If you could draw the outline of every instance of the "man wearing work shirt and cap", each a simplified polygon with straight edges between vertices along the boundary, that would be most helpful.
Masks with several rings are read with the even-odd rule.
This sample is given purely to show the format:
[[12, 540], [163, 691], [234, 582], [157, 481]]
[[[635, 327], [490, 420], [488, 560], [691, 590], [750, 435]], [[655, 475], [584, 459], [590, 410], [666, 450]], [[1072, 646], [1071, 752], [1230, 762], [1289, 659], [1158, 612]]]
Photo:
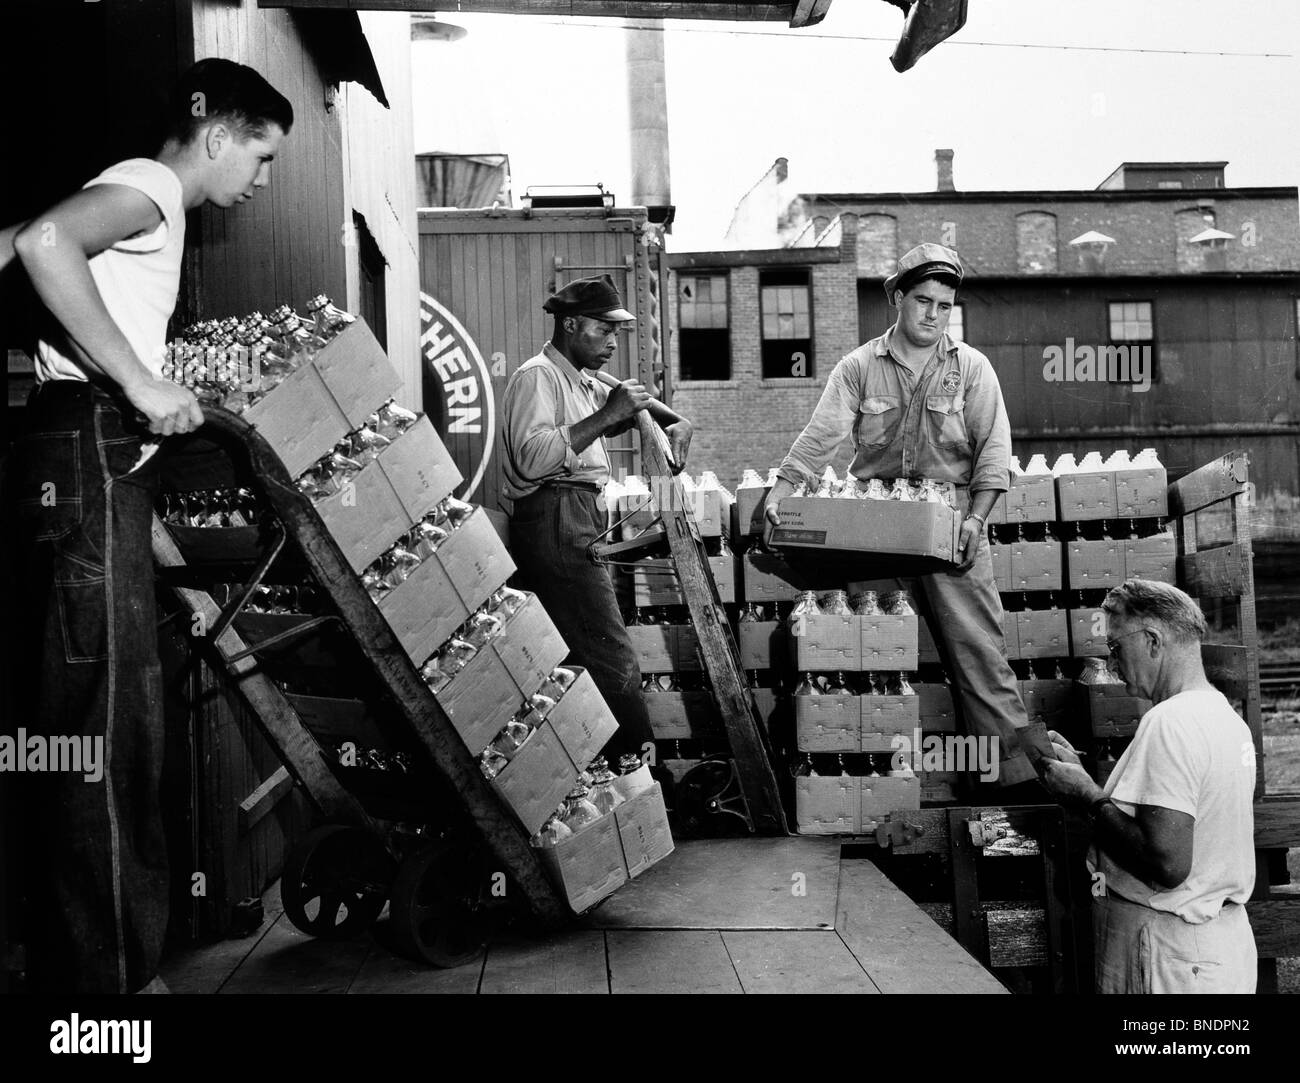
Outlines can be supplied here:
[[[862, 483], [871, 478], [933, 478], [957, 485], [958, 510], [967, 512], [960, 533], [960, 562], [952, 569], [918, 577], [916, 595], [952, 679], [970, 734], [999, 739], [999, 782], [1005, 787], [1037, 778], [1015, 732], [1028, 723], [1015, 675], [1007, 661], [1002, 629], [1003, 612], [994, 579], [985, 529], [986, 516], [1009, 483], [1010, 428], [998, 381], [986, 356], [946, 334], [951, 307], [965, 272], [955, 250], [927, 242], [907, 252], [884, 284], [887, 299], [900, 313], [891, 329], [845, 356], [833, 369], [813, 417], [789, 450], [766, 502], [766, 542], [780, 523], [779, 504], [803, 481], [811, 490], [845, 438], [852, 434], [855, 454], [849, 471]], [[1035, 780], [1025, 799], [1047, 799]]]
[[672, 458], [679, 468], [684, 465], [693, 432], [690, 423], [656, 400], [634, 379], [611, 388], [592, 377], [614, 357], [619, 329], [627, 329], [635, 319], [624, 307], [612, 279], [606, 275], [573, 281], [548, 299], [543, 308], [554, 317], [553, 336], [538, 354], [525, 362], [509, 378], [503, 402], [505, 505], [510, 517], [510, 546], [524, 586], [536, 593], [569, 647], [571, 663], [586, 667], [620, 726], [603, 751], [612, 764], [622, 753], [640, 754], [653, 737], [640, 688], [642, 678], [619, 609], [609, 572], [591, 561], [587, 547], [608, 528], [602, 489], [610, 477], [610, 462], [603, 438], [627, 432], [639, 411], [647, 410], [669, 438]]

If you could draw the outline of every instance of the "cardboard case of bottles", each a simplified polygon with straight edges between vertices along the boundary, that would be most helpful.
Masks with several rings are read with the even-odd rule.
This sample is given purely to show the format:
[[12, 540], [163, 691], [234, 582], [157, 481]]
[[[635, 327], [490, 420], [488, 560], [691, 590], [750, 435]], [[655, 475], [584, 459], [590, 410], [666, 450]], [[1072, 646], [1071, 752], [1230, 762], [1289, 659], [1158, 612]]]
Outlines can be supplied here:
[[316, 503], [316, 511], [356, 572], [368, 566], [459, 484], [463, 477], [427, 417], [422, 417], [357, 474], [351, 486]]
[[[567, 656], [568, 648], [536, 596], [532, 594], [504, 624], [501, 635], [487, 642], [435, 697], [473, 754], [477, 754], [485, 748], [520, 706], [539, 690], [551, 672]], [[576, 681], [560, 702], [572, 695], [580, 682]]]
[[1069, 542], [1067, 548], [1068, 587], [1073, 590], [1108, 589], [1120, 585], [1128, 578], [1137, 577], [1171, 583], [1175, 583], [1177, 555], [1174, 535], [1169, 530], [1143, 538], [1078, 539]]
[[343, 437], [361, 426], [368, 415], [397, 393], [403, 383], [372, 332], [362, 319], [356, 319], [322, 348], [311, 362], [301, 366], [242, 415], [273, 446], [291, 476], [297, 477], [328, 451]]
[[796, 821], [799, 834], [855, 834], [874, 829], [875, 825], [893, 812], [920, 809], [921, 781], [917, 776], [906, 778], [842, 776], [818, 777], [796, 777]]
[[798, 671], [831, 672], [889, 671], [896, 672], [913, 672], [919, 663], [918, 618], [915, 614], [903, 615], [882, 614], [868, 615], [809, 614], [795, 619], [788, 631], [789, 653], [794, 666]]
[[1166, 470], [1161, 467], [1064, 474], [1055, 478], [1061, 521], [1079, 521], [1124, 518], [1162, 517], [1168, 515]]
[[[687, 604], [672, 560], [661, 558], [649, 558], [639, 562], [632, 570], [634, 601], [638, 607]], [[721, 602], [732, 603], [736, 602], [735, 561], [730, 553], [706, 557], [707, 568], [715, 581]]]
[[897, 751], [896, 737], [903, 736], [910, 742], [921, 725], [920, 698], [915, 695], [875, 695], [853, 696], [816, 694], [793, 696], [797, 749], [805, 752], [884, 753]]
[[1069, 624], [1067, 611], [1059, 609], [1004, 612], [1003, 630], [1007, 659], [1025, 659], [1064, 657], [1069, 656]]
[[439, 549], [421, 562], [406, 580], [380, 598], [379, 607], [411, 660], [422, 663], [515, 572], [515, 565], [483, 509], [476, 509], [458, 529], [452, 531]]
[[1094, 737], [1103, 738], [1117, 738], [1133, 736], [1143, 715], [1152, 707], [1151, 701], [1127, 694], [1125, 686], [1120, 684], [1090, 685], [1076, 682], [1076, 693], [1078, 700], [1086, 714]]
[[[685, 505], [692, 514], [701, 538], [721, 537], [730, 530], [732, 498], [722, 489], [688, 489], [682, 489]], [[624, 540], [635, 538], [655, 524], [659, 516], [652, 495], [648, 493], [626, 493], [619, 496], [617, 504], [617, 516], [622, 520], [621, 535]]]
[[653, 736], [660, 740], [704, 739], [723, 735], [723, 726], [720, 713], [713, 693], [700, 690], [664, 691], [647, 693], [643, 696]]
[[996, 525], [1010, 523], [1051, 522], [1057, 520], [1057, 499], [1056, 480], [1051, 474], [1033, 475], [1020, 474], [1012, 478], [1007, 492], [999, 497], [988, 517], [988, 523]]
[[884, 500], [859, 500], [824, 498], [788, 497], [781, 504], [781, 526], [773, 530], [772, 545], [783, 547], [874, 554], [885, 556], [927, 557], [950, 564], [956, 561], [962, 514], [942, 503]]
[[674, 848], [660, 785], [656, 783], [617, 806], [613, 811], [551, 847], [540, 849], [541, 860], [576, 914], [581, 913], [605, 898], [629, 879], [637, 877], [672, 852]]
[[999, 591], [1050, 591], [1062, 589], [1064, 580], [1062, 543], [1055, 538], [1039, 541], [1018, 541], [1007, 544], [990, 544], [990, 555], [993, 566], [994, 581]]
[[581, 772], [599, 752], [616, 730], [617, 724], [587, 671], [575, 668], [578, 676], [546, 718], [493, 780], [496, 791], [530, 835], [536, 833], [569, 793]]

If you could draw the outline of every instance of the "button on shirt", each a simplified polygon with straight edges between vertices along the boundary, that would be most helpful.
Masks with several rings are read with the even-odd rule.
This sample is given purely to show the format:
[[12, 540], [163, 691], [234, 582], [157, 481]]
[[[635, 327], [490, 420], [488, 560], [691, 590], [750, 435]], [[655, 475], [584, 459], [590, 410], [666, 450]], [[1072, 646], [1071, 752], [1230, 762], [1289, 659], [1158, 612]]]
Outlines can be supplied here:
[[832, 372], [814, 414], [781, 465], [778, 475], [796, 486], [803, 482], [813, 488], [845, 437], [852, 435], [855, 453], [849, 471], [859, 479], [929, 477], [978, 491], [1006, 491], [1009, 484], [1010, 428], [997, 377], [988, 359], [981, 352], [942, 334], [935, 353], [919, 376], [891, 352], [893, 328], [842, 358]]
[[541, 352], [522, 364], [508, 380], [503, 407], [503, 434], [505, 449], [503, 496], [511, 510], [514, 502], [539, 488], [543, 482], [554, 479], [587, 482], [602, 486], [610, 479], [609, 458], [602, 437], [578, 453], [572, 449], [571, 426], [593, 415], [606, 403], [609, 389], [584, 370], [579, 370], [548, 341]]

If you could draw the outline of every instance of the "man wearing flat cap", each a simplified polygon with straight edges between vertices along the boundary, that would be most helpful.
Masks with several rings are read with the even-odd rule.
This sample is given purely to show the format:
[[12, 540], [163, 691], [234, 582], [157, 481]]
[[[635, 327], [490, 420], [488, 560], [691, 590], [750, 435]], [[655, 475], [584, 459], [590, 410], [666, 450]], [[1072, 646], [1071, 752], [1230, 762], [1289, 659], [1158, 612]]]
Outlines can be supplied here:
[[[986, 516], [1009, 483], [1010, 428], [999, 384], [989, 360], [978, 351], [949, 337], [946, 330], [956, 292], [965, 274], [958, 253], [944, 246], [925, 242], [906, 253], [883, 285], [890, 305], [898, 309], [898, 319], [888, 331], [845, 356], [834, 368], [813, 416], [786, 456], [766, 503], [766, 539], [780, 522], [779, 503], [803, 482], [812, 490], [843, 440], [852, 434], [855, 452], [849, 471], [860, 480], [931, 477], [957, 486], [958, 510], [967, 512], [960, 533], [960, 561], [953, 569], [920, 576], [913, 592], [928, 623], [960, 699], [963, 716], [973, 735], [999, 738], [999, 781], [1005, 787], [1037, 778], [1015, 732], [1028, 723], [1015, 675], [1006, 659], [1002, 628], [1003, 612], [995, 584], [985, 529]], [[1036, 792], [1025, 798], [1047, 799]]]
[[638, 754], [653, 737], [641, 691], [641, 674], [622, 620], [608, 569], [591, 562], [587, 546], [606, 530], [606, 507], [601, 492], [611, 473], [604, 437], [622, 434], [634, 425], [636, 413], [646, 409], [667, 435], [676, 467], [684, 466], [692, 435], [691, 424], [651, 396], [635, 379], [610, 388], [592, 377], [614, 357], [619, 332], [633, 323], [610, 276], [605, 275], [573, 281], [549, 298], [542, 308], [554, 317], [553, 338], [511, 375], [504, 395], [503, 430], [505, 450], [503, 498], [510, 517], [510, 546], [524, 586], [536, 593], [570, 648], [570, 662], [587, 668], [620, 726], [604, 751], [611, 760], [627, 752]]

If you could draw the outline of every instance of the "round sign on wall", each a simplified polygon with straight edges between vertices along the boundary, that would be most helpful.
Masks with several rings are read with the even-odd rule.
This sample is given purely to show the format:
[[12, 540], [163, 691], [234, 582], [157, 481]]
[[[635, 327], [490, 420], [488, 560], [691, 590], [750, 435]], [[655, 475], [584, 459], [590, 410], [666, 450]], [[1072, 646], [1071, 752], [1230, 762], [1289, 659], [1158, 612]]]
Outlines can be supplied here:
[[448, 309], [427, 293], [421, 292], [421, 344], [424, 407], [467, 480], [458, 497], [470, 500], [481, 485], [493, 449], [495, 437], [495, 399], [490, 371], [477, 345], [462, 324]]

